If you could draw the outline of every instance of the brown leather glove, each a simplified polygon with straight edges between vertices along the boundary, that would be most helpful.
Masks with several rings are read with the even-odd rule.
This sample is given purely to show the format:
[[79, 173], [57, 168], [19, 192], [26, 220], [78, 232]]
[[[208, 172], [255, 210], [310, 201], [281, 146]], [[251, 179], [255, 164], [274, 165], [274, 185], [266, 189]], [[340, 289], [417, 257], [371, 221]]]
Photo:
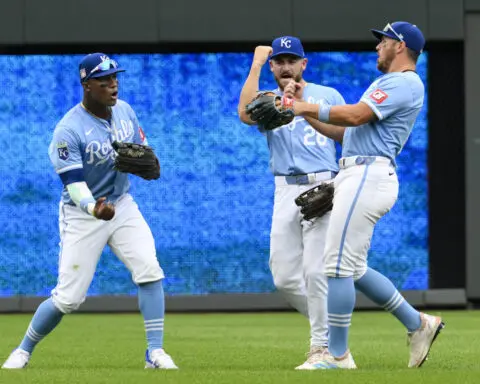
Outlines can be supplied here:
[[332, 183], [323, 183], [304, 192], [295, 199], [296, 205], [300, 207], [305, 220], [310, 220], [317, 217], [321, 217], [331, 210], [333, 207], [334, 187]]
[[249, 116], [251, 120], [255, 122], [266, 130], [272, 130], [281, 126], [289, 123], [294, 119], [295, 115], [293, 109], [293, 99], [281, 96], [269, 91], [263, 91], [258, 93], [254, 99], [246, 106], [246, 112]]
[[150, 146], [143, 145], [125, 142], [118, 142], [116, 141], [111, 144], [117, 154], [114, 161], [114, 169], [124, 173], [130, 173], [148, 180], [154, 180], [160, 178], [160, 163], [153, 150]]

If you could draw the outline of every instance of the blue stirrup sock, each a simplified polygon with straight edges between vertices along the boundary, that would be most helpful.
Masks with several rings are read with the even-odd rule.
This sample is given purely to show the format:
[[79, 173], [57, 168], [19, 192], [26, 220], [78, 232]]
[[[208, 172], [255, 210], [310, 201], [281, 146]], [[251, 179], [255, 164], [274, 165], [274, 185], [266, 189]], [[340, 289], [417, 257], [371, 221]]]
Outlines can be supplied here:
[[403, 297], [388, 278], [373, 269], [368, 268], [366, 273], [354, 283], [356, 288], [377, 304], [383, 307], [386, 311], [390, 312], [406, 327], [409, 332], [416, 330], [421, 326], [421, 322], [420, 313], [411, 306]]
[[348, 348], [348, 333], [351, 323], [351, 319], [355, 304], [356, 295], [353, 277], [338, 278], [334, 277], [328, 277], [328, 315], [329, 337], [328, 349], [331, 354], [336, 357], [340, 357], [344, 355]]
[[50, 298], [40, 304], [35, 313], [30, 323], [26, 333], [19, 347], [27, 352], [32, 353], [36, 345], [58, 325], [64, 315], [53, 303], [52, 299]]
[[144, 323], [145, 327], [148, 349], [150, 352], [156, 349], [163, 348], [164, 316], [165, 310], [164, 293], [162, 280], [148, 283], [140, 284], [138, 288], [139, 307], [144, 319]]

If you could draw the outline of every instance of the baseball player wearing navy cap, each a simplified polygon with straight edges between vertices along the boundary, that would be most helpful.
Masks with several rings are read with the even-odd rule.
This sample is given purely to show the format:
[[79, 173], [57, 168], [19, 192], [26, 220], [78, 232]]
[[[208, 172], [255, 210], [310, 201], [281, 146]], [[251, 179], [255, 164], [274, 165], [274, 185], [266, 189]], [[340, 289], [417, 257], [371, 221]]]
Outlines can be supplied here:
[[[410, 348], [408, 367], [420, 367], [426, 359], [432, 344], [444, 325], [441, 318], [418, 312], [402, 296], [388, 278], [367, 266], [367, 255], [375, 225], [393, 206], [397, 199], [399, 186], [396, 170], [396, 159], [408, 139], [424, 101], [424, 85], [415, 70], [418, 57], [424, 51], [425, 39], [419, 28], [411, 23], [400, 21], [386, 25], [383, 30], [372, 30], [373, 35], [379, 40], [376, 49], [378, 54], [377, 67], [383, 74], [370, 85], [357, 104], [338, 106], [331, 105], [327, 100], [321, 100], [320, 104], [292, 101], [295, 115], [307, 116], [329, 124], [318, 126], [321, 133], [342, 142], [342, 157], [339, 161], [340, 171], [335, 180], [335, 194], [324, 254], [326, 271], [328, 278], [328, 309], [329, 341], [328, 350], [304, 369], [357, 368], [348, 347], [348, 332], [355, 303], [355, 289], [362, 292], [373, 301], [394, 315], [407, 329]], [[284, 105], [291, 105], [292, 100], [285, 100]]]
[[420, 55], [423, 51], [425, 43], [425, 39], [422, 32], [417, 26], [408, 22], [400, 21], [391, 24], [387, 23], [383, 30], [379, 30], [373, 29], [371, 30], [373, 34], [378, 40], [382, 40], [383, 36], [400, 42], [404, 42], [406, 47], [408, 48], [416, 54]]
[[106, 55], [102, 53], [92, 53], [85, 56], [79, 65], [79, 70], [81, 82], [85, 82], [90, 79], [103, 77], [115, 74], [120, 72], [124, 72], [125, 70], [119, 67], [117, 62]]
[[[324, 351], [328, 341], [327, 310], [326, 303], [327, 285], [323, 262], [323, 252], [330, 213], [312, 221], [306, 221], [294, 201], [299, 194], [324, 182], [331, 182], [337, 173], [336, 152], [334, 141], [316, 131], [315, 125], [321, 124], [318, 120], [301, 117], [297, 117], [290, 123], [273, 130], [266, 130], [259, 124], [258, 129], [266, 137], [270, 154], [270, 168], [274, 176], [275, 187], [274, 202], [270, 240], [270, 258], [269, 263], [275, 285], [292, 307], [309, 319], [310, 327], [310, 348], [306, 362], [298, 367], [299, 369]], [[275, 39], [270, 46], [260, 46], [256, 47], [249, 75], [241, 92], [238, 110], [241, 121], [250, 125], [258, 125], [245, 113], [245, 106], [255, 97], [259, 87], [259, 79], [261, 68], [268, 61], [278, 87], [274, 93], [315, 103], [322, 99], [327, 99], [333, 105], [344, 105], [344, 99], [336, 89], [304, 81], [303, 73], [308, 63], [301, 41], [293, 36], [283, 36]]]
[[300, 58], [305, 58], [305, 54], [303, 46], [301, 42], [298, 38], [291, 36], [285, 36], [277, 38], [272, 42], [271, 49], [270, 59], [277, 57], [281, 55], [289, 55], [296, 56]]
[[[148, 346], [145, 356], [145, 368], [178, 369], [172, 359], [163, 349], [164, 307], [164, 294], [162, 284], [164, 273], [157, 260], [154, 239], [149, 227], [129, 192], [130, 185], [127, 173], [118, 172], [114, 168], [115, 152], [112, 147], [112, 142], [132, 142], [138, 144], [147, 144], [147, 139], [131, 106], [118, 98], [119, 81], [116, 74], [124, 71], [115, 61], [102, 53], [93, 53], [84, 57], [79, 66], [79, 75], [83, 90], [83, 100], [66, 113], [55, 128], [49, 150], [50, 159], [64, 186], [59, 211], [60, 240], [59, 273], [57, 284], [49, 298], [40, 304], [19, 347], [12, 352], [1, 368], [8, 369], [21, 369], [26, 367], [37, 344], [57, 326], [65, 314], [75, 311], [84, 301], [95, 272], [102, 251], [107, 244], [130, 271], [138, 290], [139, 307], [143, 316]], [[111, 359], [116, 360], [114, 350]]]

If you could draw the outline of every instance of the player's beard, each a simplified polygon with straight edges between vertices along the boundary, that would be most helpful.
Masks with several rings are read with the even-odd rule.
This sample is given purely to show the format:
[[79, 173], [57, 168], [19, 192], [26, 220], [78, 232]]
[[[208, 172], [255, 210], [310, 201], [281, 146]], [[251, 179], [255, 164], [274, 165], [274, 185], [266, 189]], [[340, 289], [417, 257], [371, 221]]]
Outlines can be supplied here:
[[384, 58], [382, 59], [379, 58], [377, 61], [377, 68], [383, 73], [388, 73], [392, 63], [395, 57], [395, 54], [393, 50], [386, 50], [384, 53]]
[[298, 83], [302, 81], [303, 79], [303, 71], [300, 72], [300, 73], [292, 75], [292, 77], [287, 77], [275, 76], [275, 80], [277, 83], [281, 91], [282, 90], [283, 92], [284, 87], [292, 80], [293, 80]]

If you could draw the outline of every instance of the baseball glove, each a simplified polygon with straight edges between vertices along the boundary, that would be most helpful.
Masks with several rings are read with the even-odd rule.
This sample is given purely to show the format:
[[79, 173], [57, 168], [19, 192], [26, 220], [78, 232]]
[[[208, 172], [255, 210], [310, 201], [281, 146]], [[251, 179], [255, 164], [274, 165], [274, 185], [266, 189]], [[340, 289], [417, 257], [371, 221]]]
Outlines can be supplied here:
[[283, 125], [290, 123], [295, 117], [293, 109], [293, 99], [286, 98], [269, 91], [264, 91], [258, 93], [254, 99], [246, 106], [246, 112], [249, 116], [251, 120], [255, 122], [266, 130], [272, 130]]
[[114, 169], [120, 172], [129, 173], [133, 174], [148, 180], [158, 179], [160, 176], [160, 164], [152, 148], [148, 146], [138, 144], [113, 141], [112, 146], [117, 154], [114, 161]]
[[305, 220], [310, 220], [317, 217], [321, 217], [331, 210], [332, 210], [333, 206], [334, 187], [332, 183], [323, 183], [304, 192], [298, 196], [295, 200], [296, 205], [300, 207]]

